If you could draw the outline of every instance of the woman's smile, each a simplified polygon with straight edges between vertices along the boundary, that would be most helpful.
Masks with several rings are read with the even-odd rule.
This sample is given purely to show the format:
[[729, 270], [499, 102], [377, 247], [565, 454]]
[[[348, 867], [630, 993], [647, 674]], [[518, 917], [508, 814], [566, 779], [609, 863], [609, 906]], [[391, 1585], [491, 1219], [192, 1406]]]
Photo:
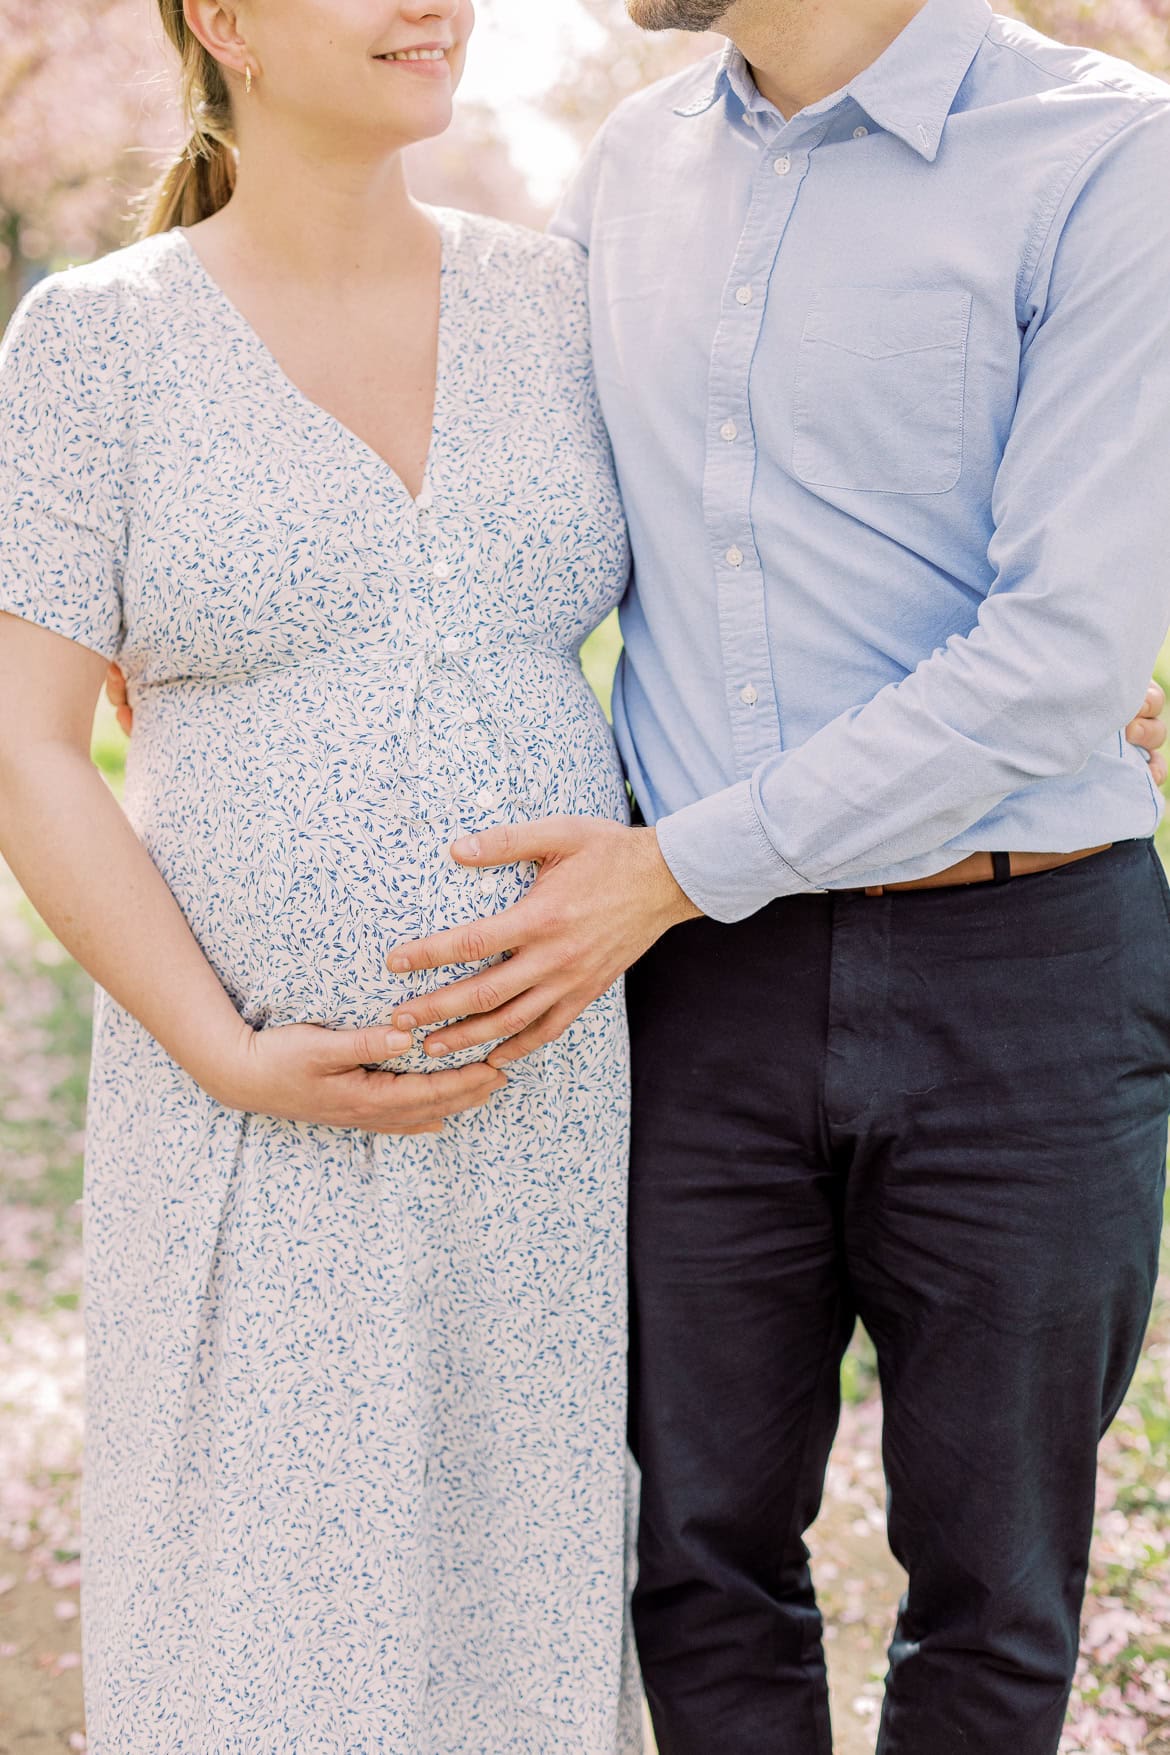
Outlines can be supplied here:
[[430, 78], [447, 78], [451, 74], [448, 56], [451, 51], [449, 47], [434, 44], [420, 46], [406, 50], [390, 52], [373, 58], [387, 66]]

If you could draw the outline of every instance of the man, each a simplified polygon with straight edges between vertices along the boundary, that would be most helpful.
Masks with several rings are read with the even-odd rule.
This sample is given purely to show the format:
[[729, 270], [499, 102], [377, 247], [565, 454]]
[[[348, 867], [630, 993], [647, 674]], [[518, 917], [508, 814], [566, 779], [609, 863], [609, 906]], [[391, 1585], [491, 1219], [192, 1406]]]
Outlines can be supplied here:
[[1149, 840], [1159, 809], [1147, 766], [1120, 734], [1170, 619], [1170, 158], [1170, 90], [1117, 62], [1057, 46], [967, 0], [629, 0], [639, 24], [727, 33], [727, 55], [626, 102], [601, 133], [557, 223], [590, 250], [597, 373], [632, 528], [635, 559], [614, 717], [644, 828], [568, 820], [507, 827], [455, 847], [467, 864], [541, 861], [533, 892], [507, 915], [391, 953], [398, 972], [512, 952], [509, 962], [409, 1007], [405, 1027], [470, 1016], [430, 1039], [435, 1054], [505, 1036], [501, 1064], [550, 1039], [628, 966], [634, 1060], [632, 1441], [644, 1476], [635, 1624], [661, 1755], [826, 1755], [831, 1746], [821, 1633], [802, 1536], [815, 1516], [838, 1410], [839, 1363], [859, 1311], [882, 1370], [891, 1543], [911, 1578], [894, 1640], [880, 1748], [887, 1755], [1053, 1755], [1068, 1699], [1092, 1520], [1096, 1446], [1130, 1382], [1155, 1282], [1170, 1087], [1170, 900]]

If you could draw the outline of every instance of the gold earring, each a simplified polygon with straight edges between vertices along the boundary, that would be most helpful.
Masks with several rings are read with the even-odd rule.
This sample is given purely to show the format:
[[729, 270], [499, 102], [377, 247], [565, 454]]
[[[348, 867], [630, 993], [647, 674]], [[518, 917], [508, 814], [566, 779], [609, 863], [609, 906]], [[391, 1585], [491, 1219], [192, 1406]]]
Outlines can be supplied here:
[[245, 84], [246, 94], [250, 95], [252, 90], [253, 78], [252, 71], [250, 65], [246, 65], [246, 71]]

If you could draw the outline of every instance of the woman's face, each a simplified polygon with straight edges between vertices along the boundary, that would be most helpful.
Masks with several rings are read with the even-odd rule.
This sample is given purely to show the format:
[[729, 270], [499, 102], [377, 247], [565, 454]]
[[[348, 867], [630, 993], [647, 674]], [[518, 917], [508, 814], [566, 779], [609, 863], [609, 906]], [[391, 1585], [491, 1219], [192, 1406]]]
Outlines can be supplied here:
[[237, 107], [254, 102], [281, 114], [282, 121], [341, 143], [401, 146], [440, 134], [448, 127], [474, 21], [473, 0], [242, 0], [235, 10], [237, 30], [245, 42], [255, 78], [252, 97], [238, 96]]

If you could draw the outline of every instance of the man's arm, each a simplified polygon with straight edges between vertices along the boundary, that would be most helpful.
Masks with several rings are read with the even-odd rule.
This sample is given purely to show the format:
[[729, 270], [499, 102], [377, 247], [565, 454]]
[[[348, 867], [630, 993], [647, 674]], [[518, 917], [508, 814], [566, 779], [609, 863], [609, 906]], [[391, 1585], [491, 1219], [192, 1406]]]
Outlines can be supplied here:
[[744, 917], [775, 896], [865, 881], [865, 875], [939, 850], [1012, 793], [1041, 779], [1073, 774], [1122, 727], [1140, 696], [1170, 619], [1170, 209], [1165, 166], [1170, 159], [1170, 104], [1153, 103], [1094, 156], [1075, 181], [1033, 277], [1016, 413], [995, 487], [990, 555], [996, 578], [975, 625], [859, 709], [843, 714], [799, 747], [776, 754], [747, 779], [658, 823], [660, 844], [680, 884], [705, 911], [727, 921]]
[[[487, 865], [531, 857], [542, 864], [536, 885], [522, 904], [495, 919], [391, 952], [390, 966], [404, 972], [514, 952], [507, 964], [421, 1000], [395, 1021], [423, 1024], [480, 1013], [430, 1039], [435, 1054], [502, 1036], [516, 1036], [491, 1057], [502, 1063], [554, 1037], [673, 921], [701, 911], [729, 921], [744, 917], [778, 896], [819, 888], [941, 848], [1014, 791], [1046, 776], [1075, 773], [1118, 729], [1139, 697], [1170, 616], [1170, 299], [1170, 209], [1164, 169], [1170, 147], [1170, 107], [1152, 103], [1075, 178], [1034, 274], [1016, 418], [996, 486], [991, 556], [997, 575], [977, 625], [866, 705], [839, 717], [805, 743], [762, 764], [753, 777], [663, 820], [653, 833], [563, 821], [493, 831], [454, 850], [465, 863]], [[619, 892], [610, 882], [625, 848]]]

